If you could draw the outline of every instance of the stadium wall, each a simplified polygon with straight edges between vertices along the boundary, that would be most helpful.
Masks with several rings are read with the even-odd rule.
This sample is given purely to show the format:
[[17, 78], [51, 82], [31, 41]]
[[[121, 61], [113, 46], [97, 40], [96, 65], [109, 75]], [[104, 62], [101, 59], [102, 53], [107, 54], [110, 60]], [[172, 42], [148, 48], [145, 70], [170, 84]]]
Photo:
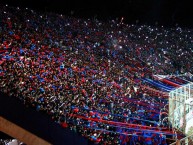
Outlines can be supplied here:
[[88, 140], [87, 140], [76, 133], [67, 128], [63, 128], [57, 123], [51, 120], [51, 118], [47, 115], [40, 112], [38, 112], [34, 109], [29, 107], [26, 107], [21, 101], [16, 98], [8, 96], [0, 91], [0, 115], [4, 118], [26, 130], [32, 133], [41, 138], [54, 145], [90, 145], [93, 143], [89, 143]]

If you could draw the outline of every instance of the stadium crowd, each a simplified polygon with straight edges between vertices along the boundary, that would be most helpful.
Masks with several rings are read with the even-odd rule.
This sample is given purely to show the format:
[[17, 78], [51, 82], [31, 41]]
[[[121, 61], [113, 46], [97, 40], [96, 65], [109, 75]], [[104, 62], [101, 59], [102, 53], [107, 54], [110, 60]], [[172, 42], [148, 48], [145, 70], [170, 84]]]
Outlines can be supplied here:
[[[160, 110], [168, 104], [168, 96], [159, 89], [144, 82], [142, 78], [149, 78], [154, 79], [154, 74], [169, 75], [177, 75], [186, 74], [186, 79], [192, 82], [193, 58], [193, 35], [192, 30], [178, 27], [169, 28], [157, 26], [139, 25], [129, 25], [117, 20], [112, 20], [102, 21], [95, 19], [83, 19], [61, 15], [49, 12], [44, 13], [25, 8], [15, 7], [0, 5], [1, 24], [0, 33], [2, 40], [0, 47], [0, 91], [19, 98], [28, 106], [32, 106], [38, 111], [44, 112], [50, 115], [54, 121], [59, 123], [64, 127], [68, 127], [91, 140], [97, 144], [110, 145], [138, 144], [151, 145], [163, 145], [167, 144], [167, 137], [175, 138], [175, 132], [170, 129], [171, 125], [168, 122], [160, 123]], [[155, 91], [150, 91], [146, 88], [150, 88]]]

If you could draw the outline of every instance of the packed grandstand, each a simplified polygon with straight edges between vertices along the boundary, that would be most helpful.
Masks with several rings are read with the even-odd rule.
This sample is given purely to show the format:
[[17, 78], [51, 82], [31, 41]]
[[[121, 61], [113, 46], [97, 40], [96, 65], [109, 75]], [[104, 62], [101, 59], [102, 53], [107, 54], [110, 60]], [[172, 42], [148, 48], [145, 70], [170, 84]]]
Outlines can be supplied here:
[[[118, 20], [112, 20], [102, 21], [95, 19], [84, 19], [67, 16], [49, 12], [43, 13], [27, 8], [23, 8], [0, 5], [1, 22], [0, 33], [1, 37], [0, 54], [0, 91], [4, 92], [21, 100], [27, 106], [33, 107], [36, 110], [50, 115], [55, 122], [59, 123], [62, 127], [71, 129], [97, 144], [106, 145], [166, 145], [186, 136], [179, 131], [173, 128], [171, 124], [168, 120], [161, 122], [168, 114], [168, 100], [170, 91], [193, 81], [192, 73], [193, 69], [193, 30], [179, 27], [168, 28], [161, 26], [137, 25], [126, 24]], [[160, 113], [164, 107], [164, 114]]]

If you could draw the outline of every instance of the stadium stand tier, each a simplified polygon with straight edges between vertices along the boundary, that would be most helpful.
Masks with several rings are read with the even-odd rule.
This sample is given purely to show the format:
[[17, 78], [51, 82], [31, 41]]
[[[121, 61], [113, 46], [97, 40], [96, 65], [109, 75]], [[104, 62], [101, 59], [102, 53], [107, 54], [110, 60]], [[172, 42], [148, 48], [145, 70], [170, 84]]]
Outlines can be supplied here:
[[54, 145], [84, 145], [88, 144], [113, 145], [165, 145], [187, 136], [173, 127], [168, 119], [168, 104], [169, 92], [174, 90], [193, 81], [192, 73], [193, 71], [193, 30], [178, 27], [168, 28], [160, 26], [136, 25], [129, 25], [117, 20], [112, 20], [102, 21], [95, 19], [81, 19], [50, 12], [40, 12], [27, 8], [14, 7], [6, 5], [0, 5], [1, 25], [0, 30], [0, 34], [2, 42], [0, 46], [0, 91], [2, 92], [0, 96], [0, 115], [23, 128]]

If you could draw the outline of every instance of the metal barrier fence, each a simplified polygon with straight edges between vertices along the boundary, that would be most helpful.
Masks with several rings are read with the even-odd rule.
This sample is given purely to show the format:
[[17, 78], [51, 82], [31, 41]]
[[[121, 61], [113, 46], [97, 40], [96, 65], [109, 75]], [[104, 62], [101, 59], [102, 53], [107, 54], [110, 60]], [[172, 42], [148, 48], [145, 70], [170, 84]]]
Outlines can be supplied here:
[[186, 137], [171, 144], [169, 145], [193, 145], [193, 134], [191, 135]]

